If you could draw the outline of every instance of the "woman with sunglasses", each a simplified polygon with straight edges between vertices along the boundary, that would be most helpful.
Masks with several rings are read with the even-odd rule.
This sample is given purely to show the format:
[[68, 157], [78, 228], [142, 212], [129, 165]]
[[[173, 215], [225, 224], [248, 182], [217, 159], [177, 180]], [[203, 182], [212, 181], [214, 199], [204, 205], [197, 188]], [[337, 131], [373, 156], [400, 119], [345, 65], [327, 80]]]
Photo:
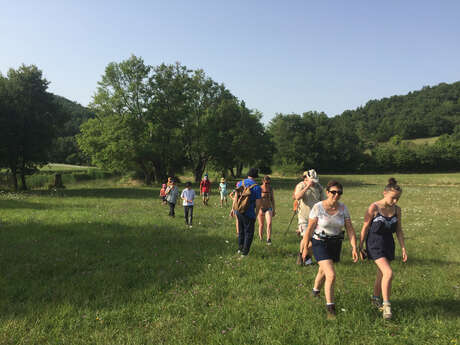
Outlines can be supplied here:
[[[390, 297], [393, 274], [390, 263], [395, 258], [395, 244], [393, 236], [395, 232], [402, 250], [402, 261], [407, 262], [407, 255], [404, 242], [404, 236], [401, 225], [401, 210], [396, 204], [401, 196], [402, 190], [394, 178], [390, 178], [383, 192], [383, 199], [375, 202], [370, 205], [365, 215], [364, 222], [361, 233], [359, 247], [361, 260], [367, 257], [375, 262], [377, 269], [376, 277], [372, 299], [372, 304], [382, 310], [384, 319], [391, 319], [392, 315], [391, 308]], [[365, 240], [367, 250], [363, 250], [363, 244]]]
[[355, 233], [347, 207], [342, 203], [338, 201], [343, 193], [343, 187], [338, 181], [329, 181], [326, 190], [327, 199], [319, 202], [314, 205], [310, 213], [307, 231], [304, 235], [302, 242], [304, 250], [302, 255], [306, 256], [306, 250], [309, 242], [311, 241], [314, 256], [319, 265], [312, 292], [312, 297], [319, 297], [322, 284], [324, 283], [324, 289], [326, 301], [326, 308], [328, 320], [335, 318], [336, 313], [334, 299], [334, 284], [336, 276], [333, 262], [339, 262], [340, 258], [343, 236], [342, 229], [345, 225], [352, 248], [352, 254], [353, 262], [357, 262], [358, 258]]

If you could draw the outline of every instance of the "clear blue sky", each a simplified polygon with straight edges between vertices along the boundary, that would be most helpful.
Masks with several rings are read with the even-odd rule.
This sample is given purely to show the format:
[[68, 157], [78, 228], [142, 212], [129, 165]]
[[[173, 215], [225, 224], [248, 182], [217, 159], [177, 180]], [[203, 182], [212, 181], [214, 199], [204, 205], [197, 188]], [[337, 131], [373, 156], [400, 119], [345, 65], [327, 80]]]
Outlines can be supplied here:
[[443, 82], [451, 83], [460, 80], [460, 1], [411, 1], [273, 1], [269, 0], [253, 1], [177, 1], [173, 0], [155, 1], [72, 1], [23, 0], [19, 1], [0, 1], [0, 72], [5, 74], [10, 67], [17, 68], [21, 63], [37, 65], [51, 83], [49, 91], [86, 105], [90, 102], [107, 64], [124, 60], [132, 54], [142, 57], [147, 64], [173, 63], [178, 61], [190, 68], [201, 68], [215, 81], [223, 83], [239, 98], [244, 100], [249, 108], [261, 110], [265, 124], [277, 113], [300, 113], [311, 110], [322, 111], [332, 116], [365, 104], [369, 100], [400, 94]]

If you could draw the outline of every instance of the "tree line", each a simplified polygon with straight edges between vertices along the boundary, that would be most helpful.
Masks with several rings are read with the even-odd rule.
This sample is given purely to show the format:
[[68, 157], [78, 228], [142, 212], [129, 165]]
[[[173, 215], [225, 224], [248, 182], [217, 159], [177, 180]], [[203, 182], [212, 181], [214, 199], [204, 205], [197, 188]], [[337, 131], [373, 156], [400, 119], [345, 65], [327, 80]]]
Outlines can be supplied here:
[[[249, 109], [222, 84], [212, 80], [202, 69], [192, 70], [180, 64], [149, 66], [140, 57], [132, 56], [124, 61], [109, 63], [100, 81], [92, 102], [87, 108], [47, 91], [49, 83], [36, 66], [21, 66], [16, 70], [11, 68], [6, 76], [0, 75], [0, 168], [7, 168], [17, 190], [19, 177], [22, 189], [27, 189], [26, 176], [37, 171], [37, 167], [48, 162], [96, 165], [113, 172], [123, 173], [134, 172], [148, 184], [185, 171], [192, 171], [197, 182], [208, 169], [220, 172], [224, 176], [240, 177], [245, 166], [255, 166], [268, 174], [273, 166], [281, 172], [294, 173], [313, 167], [322, 172], [460, 171], [460, 82], [424, 88], [406, 95], [369, 101], [366, 105], [331, 118], [324, 113], [311, 111], [300, 114], [278, 114], [265, 126], [261, 123], [262, 114], [256, 110]], [[434, 145], [414, 146], [402, 139], [441, 135]]]

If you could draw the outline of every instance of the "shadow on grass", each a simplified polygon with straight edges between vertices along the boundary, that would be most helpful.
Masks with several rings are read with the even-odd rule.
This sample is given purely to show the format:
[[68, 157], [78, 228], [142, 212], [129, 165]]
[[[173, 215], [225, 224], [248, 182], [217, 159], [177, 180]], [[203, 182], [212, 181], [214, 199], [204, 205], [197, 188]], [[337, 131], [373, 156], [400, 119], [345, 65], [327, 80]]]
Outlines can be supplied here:
[[[60, 193], [55, 195], [57, 197], [69, 198], [74, 197], [89, 198], [134, 199], [158, 199], [159, 188], [90, 188], [64, 189], [60, 191]], [[30, 195], [43, 196], [54, 196], [49, 190], [33, 190], [26, 193]]]
[[0, 199], [0, 209], [3, 210], [25, 209], [40, 210], [44, 210], [54, 206], [42, 202], [38, 203], [34, 203], [19, 199], [20, 200], [15, 200], [7, 199], [9, 200]]
[[165, 225], [152, 228], [147, 226], [128, 226], [116, 223], [96, 223], [92, 222], [46, 226], [38, 223], [17, 225], [7, 225], [0, 228], [0, 235], [3, 239], [0, 243], [0, 303], [2, 311], [0, 318], [8, 318], [14, 315], [23, 315], [63, 304], [71, 305], [77, 309], [96, 309], [110, 308], [114, 305], [122, 305], [139, 302], [139, 297], [132, 297], [139, 293], [151, 302], [157, 294], [163, 294], [176, 286], [182, 286], [194, 276], [201, 273], [214, 258], [231, 248], [223, 240], [195, 230], [184, 231], [183, 227]]
[[397, 308], [403, 310], [405, 314], [422, 315], [427, 319], [439, 317], [437, 316], [441, 315], [447, 318], [453, 317], [456, 318], [460, 317], [460, 301], [453, 298], [449, 298], [423, 299], [408, 298], [398, 300], [397, 304]]

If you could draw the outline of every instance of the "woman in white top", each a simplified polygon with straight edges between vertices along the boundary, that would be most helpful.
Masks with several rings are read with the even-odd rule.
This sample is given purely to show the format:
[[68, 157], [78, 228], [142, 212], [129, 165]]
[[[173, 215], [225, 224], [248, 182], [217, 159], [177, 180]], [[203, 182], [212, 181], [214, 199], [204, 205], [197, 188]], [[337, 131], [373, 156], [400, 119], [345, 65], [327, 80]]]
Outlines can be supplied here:
[[342, 229], [345, 225], [352, 248], [352, 257], [354, 262], [357, 262], [358, 256], [356, 246], [356, 238], [347, 207], [342, 203], [338, 201], [343, 193], [343, 187], [338, 181], [329, 181], [326, 188], [327, 199], [319, 202], [315, 204], [310, 212], [307, 231], [305, 233], [302, 241], [303, 249], [303, 255], [306, 256], [308, 243], [311, 241], [314, 255], [319, 265], [318, 273], [315, 279], [314, 287], [312, 293], [313, 297], [319, 297], [320, 288], [324, 281], [327, 314], [328, 318], [334, 318], [336, 313], [335, 311], [334, 294], [333, 286], [335, 281], [335, 272], [333, 262], [338, 262], [340, 257], [343, 235]]

